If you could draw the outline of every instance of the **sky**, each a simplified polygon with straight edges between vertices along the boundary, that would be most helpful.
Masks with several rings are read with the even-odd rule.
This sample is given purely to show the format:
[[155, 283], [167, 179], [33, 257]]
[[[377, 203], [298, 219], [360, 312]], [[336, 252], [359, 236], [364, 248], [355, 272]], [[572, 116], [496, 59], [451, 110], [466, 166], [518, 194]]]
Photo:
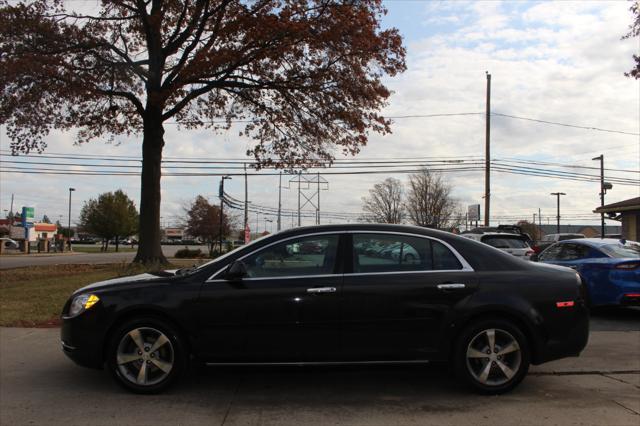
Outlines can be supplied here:
[[[485, 111], [486, 71], [492, 75], [491, 112], [631, 133], [627, 134], [573, 128], [497, 116], [491, 118], [491, 158], [554, 162], [584, 166], [598, 166], [592, 158], [604, 153], [606, 168], [636, 171], [635, 173], [611, 172], [607, 175], [639, 179], [640, 169], [640, 81], [623, 76], [632, 66], [632, 54], [640, 54], [640, 39], [621, 40], [632, 20], [629, 1], [502, 2], [498, 1], [384, 1], [389, 13], [384, 18], [383, 27], [397, 27], [407, 49], [407, 72], [384, 80], [393, 93], [383, 114], [391, 117]], [[373, 135], [356, 159], [484, 156], [485, 119], [483, 114], [469, 115], [394, 119], [390, 136]], [[565, 224], [596, 224], [600, 218], [571, 220], [571, 216], [590, 214], [599, 204], [599, 184], [493, 172], [491, 176], [491, 215], [529, 218], [540, 209], [544, 220], [554, 223], [556, 200], [550, 192], [566, 192], [562, 200], [562, 214], [569, 218]], [[107, 191], [122, 189], [139, 205], [140, 181], [135, 177], [62, 176], [32, 175], [2, 172], [0, 176], [0, 210], [8, 209], [14, 193], [14, 211], [25, 205], [35, 207], [37, 219], [44, 214], [67, 223], [68, 187], [74, 187], [71, 221], [76, 223], [83, 201]], [[166, 125], [164, 157], [224, 158], [243, 159], [252, 141], [239, 137], [237, 128], [224, 133], [180, 129]], [[162, 177], [162, 221], [165, 226], [179, 223], [185, 206], [200, 194], [217, 203], [218, 177], [167, 177]], [[362, 197], [376, 183], [391, 175], [406, 183], [408, 175], [391, 173], [383, 175], [327, 176], [328, 189], [321, 194], [321, 211], [361, 213]], [[141, 138], [117, 138], [115, 142], [96, 141], [76, 146], [73, 133], [52, 132], [47, 138], [47, 152], [77, 155], [140, 156]], [[484, 203], [484, 175], [482, 171], [444, 174], [461, 206]], [[249, 199], [256, 204], [277, 207], [278, 176], [250, 176]], [[615, 185], [606, 195], [606, 204], [640, 195], [640, 186]], [[239, 199], [244, 199], [244, 180], [239, 176], [225, 182], [226, 192]], [[283, 209], [296, 209], [297, 193], [292, 186], [282, 191]], [[0, 126], [0, 148], [4, 154], [11, 143]], [[275, 227], [259, 217], [258, 231]], [[97, 1], [80, 2], [85, 9], [96, 7]], [[251, 216], [250, 227], [255, 231], [256, 215]], [[291, 218], [284, 218], [283, 226], [292, 226]], [[515, 222], [497, 219], [491, 224]], [[312, 224], [314, 219], [303, 219], [303, 224]]]

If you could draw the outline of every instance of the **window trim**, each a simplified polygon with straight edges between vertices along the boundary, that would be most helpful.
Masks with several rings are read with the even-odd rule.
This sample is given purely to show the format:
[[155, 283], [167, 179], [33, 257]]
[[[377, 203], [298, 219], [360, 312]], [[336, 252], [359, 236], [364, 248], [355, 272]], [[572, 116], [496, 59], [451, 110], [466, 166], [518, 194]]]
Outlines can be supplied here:
[[[317, 232], [305, 234], [300, 234], [278, 240], [250, 252], [235, 260], [242, 260], [252, 255], [257, 252], [279, 243], [298, 238], [321, 235], [336, 235], [339, 237], [356, 234], [376, 234], [397, 235], [429, 239], [441, 243], [450, 250], [462, 265], [462, 269], [413, 270], [405, 271], [371, 272], [367, 272], [357, 273], [353, 272], [329, 274], [294, 276], [243, 278], [243, 281], [247, 281], [271, 279], [291, 279], [348, 276], [382, 275], [403, 274], [407, 273], [411, 274], [426, 273], [455, 272], [474, 272], [474, 270], [466, 260], [452, 245], [445, 241], [431, 236], [410, 233], [406, 232], [388, 231], [364, 230], [342, 230], [338, 231], [333, 231]], [[229, 263], [209, 277], [205, 282], [221, 282], [226, 280], [218, 276], [228, 268]], [[353, 237], [349, 243], [349, 248], [353, 248]]]
[[[302, 238], [319, 235], [335, 235], [339, 237], [337, 250], [339, 254], [340, 248], [340, 238], [347, 232], [341, 231], [331, 231], [329, 232], [321, 232], [306, 234], [302, 234], [289, 237], [272, 242], [262, 247], [256, 249], [236, 259], [235, 261], [240, 261], [258, 252], [277, 244], [291, 240], [291, 239]], [[331, 274], [308, 275], [296, 276], [267, 277], [243, 278], [243, 281], [248, 280], [282, 279], [289, 279], [311, 277], [327, 277], [331, 276], [333, 277], [342, 275], [342, 273], [333, 273]], [[205, 282], [222, 281], [228, 281], [217, 276], [226, 270], [229, 266], [229, 263], [209, 277]]]
[[[387, 231], [376, 231], [365, 230], [361, 231], [348, 231], [349, 234], [378, 234], [397, 235], [422, 238], [427, 239], [441, 243], [451, 251], [460, 263], [462, 267], [461, 269], [442, 269], [420, 270], [396, 271], [374, 272], [355, 272], [345, 273], [346, 276], [373, 275], [384, 275], [410, 273], [412, 274], [423, 273], [454, 272], [474, 272], [474, 270], [468, 262], [459, 254], [457, 250], [448, 243], [440, 239], [424, 235], [403, 232]], [[353, 238], [351, 242], [351, 247], [353, 247]]]

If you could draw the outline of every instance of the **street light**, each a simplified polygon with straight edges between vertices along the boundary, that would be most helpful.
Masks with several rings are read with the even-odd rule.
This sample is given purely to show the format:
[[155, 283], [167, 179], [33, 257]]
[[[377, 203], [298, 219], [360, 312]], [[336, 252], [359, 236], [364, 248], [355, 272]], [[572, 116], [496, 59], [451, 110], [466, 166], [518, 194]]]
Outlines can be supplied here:
[[223, 231], [223, 215], [224, 193], [224, 181], [227, 179], [231, 180], [232, 178], [229, 176], [222, 176], [220, 183], [219, 191], [220, 203], [220, 217], [219, 236], [219, 240], [220, 254], [222, 254]]
[[69, 198], [68, 219], [68, 227], [67, 231], [68, 243], [68, 248], [70, 252], [72, 248], [71, 243], [71, 230], [70, 226], [71, 218], [71, 204], [72, 192], [76, 189], [71, 187], [69, 189]]
[[[591, 159], [595, 161], [600, 161], [600, 184], [601, 190], [600, 188], [601, 209], [605, 204], [604, 197], [608, 189], [612, 189], [612, 184], [604, 181], [604, 157], [602, 153], [600, 156]], [[605, 218], [604, 213], [605, 212], [601, 211], [601, 238], [605, 238]]]
[[549, 195], [553, 195], [557, 197], [557, 232], [559, 235], [560, 231], [560, 196], [562, 195], [566, 195], [566, 193], [558, 192], [554, 192], [556, 193], [552, 193]]

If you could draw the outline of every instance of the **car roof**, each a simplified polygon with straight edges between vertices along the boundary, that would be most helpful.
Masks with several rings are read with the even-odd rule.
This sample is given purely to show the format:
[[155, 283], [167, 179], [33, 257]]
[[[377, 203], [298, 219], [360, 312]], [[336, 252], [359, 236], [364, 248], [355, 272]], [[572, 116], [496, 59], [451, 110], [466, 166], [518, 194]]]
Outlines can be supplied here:
[[560, 244], [573, 243], [583, 244], [588, 245], [594, 247], [601, 247], [607, 245], [615, 244], [619, 244], [621, 240], [613, 238], [603, 238], [605, 239], [597, 238], [582, 238], [578, 239], [563, 240], [559, 242]]

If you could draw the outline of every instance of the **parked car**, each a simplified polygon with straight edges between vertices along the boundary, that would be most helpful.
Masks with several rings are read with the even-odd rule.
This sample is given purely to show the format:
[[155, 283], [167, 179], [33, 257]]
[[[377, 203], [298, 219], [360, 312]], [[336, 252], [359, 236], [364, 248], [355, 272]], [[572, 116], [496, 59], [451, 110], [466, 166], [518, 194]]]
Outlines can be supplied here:
[[612, 239], [586, 238], [585, 239], [569, 240], [559, 242], [546, 249], [537, 257], [541, 262], [570, 267], [578, 272], [586, 286], [588, 303], [592, 306], [613, 305], [640, 305], [640, 246], [639, 242]]
[[[409, 363], [449, 361], [460, 378], [482, 393], [503, 393], [517, 386], [526, 375], [530, 364], [538, 364], [569, 356], [578, 356], [587, 343], [589, 322], [579, 276], [572, 269], [523, 261], [485, 244], [444, 232], [411, 226], [362, 224], [297, 228], [264, 237], [197, 267], [121, 278], [91, 284], [74, 292], [62, 310], [61, 342], [64, 353], [79, 364], [97, 368], [105, 366], [122, 386], [139, 393], [161, 392], [184, 373], [189, 361], [196, 359], [208, 364], [238, 364]], [[357, 253], [354, 248], [377, 241], [409, 245], [420, 254], [420, 262], [408, 264]], [[326, 247], [322, 254], [293, 253], [289, 248], [311, 242]]]
[[16, 250], [20, 249], [19, 248], [19, 243], [16, 241], [10, 238], [6, 237], [2, 237], [1, 239], [0, 237], [0, 244], [3, 244], [5, 249]]
[[535, 254], [533, 250], [529, 245], [525, 236], [521, 234], [497, 232], [488, 232], [486, 233], [466, 233], [462, 234], [463, 237], [472, 239], [486, 244], [506, 252], [512, 255], [526, 260], [530, 260], [531, 256]]
[[581, 239], [585, 238], [585, 234], [575, 233], [558, 233], [556, 234], [548, 234], [544, 236], [541, 240], [537, 242], [533, 245], [533, 249], [536, 254], [539, 254], [548, 247], [557, 242], [561, 241], [577, 239]]

